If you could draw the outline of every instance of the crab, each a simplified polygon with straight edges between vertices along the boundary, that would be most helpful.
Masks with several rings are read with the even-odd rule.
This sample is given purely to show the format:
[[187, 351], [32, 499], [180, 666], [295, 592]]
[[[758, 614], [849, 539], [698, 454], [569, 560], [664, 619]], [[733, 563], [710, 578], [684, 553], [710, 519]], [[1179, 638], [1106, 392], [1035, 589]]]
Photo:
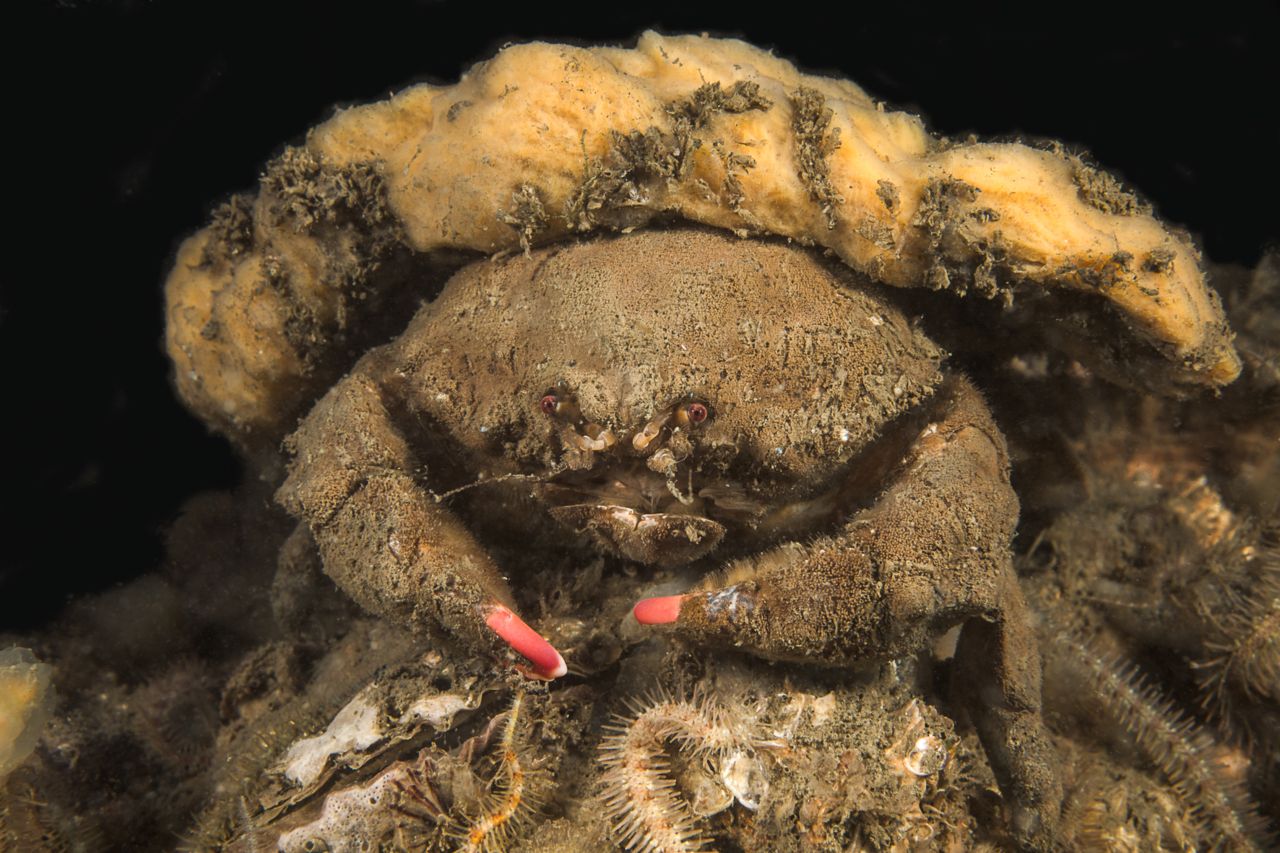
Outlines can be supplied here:
[[[944, 290], [924, 311], [994, 302], [1012, 329], [1112, 380], [1158, 393], [1187, 396], [1230, 383], [1242, 369], [1219, 298], [1207, 285], [1195, 245], [1111, 177], [1062, 147], [935, 139], [917, 117], [887, 110], [852, 83], [805, 75], [783, 60], [738, 41], [644, 33], [634, 49], [512, 45], [450, 86], [415, 85], [385, 101], [340, 111], [267, 166], [257, 196], [236, 196], [180, 248], [167, 285], [167, 344], [179, 393], [204, 422], [228, 435], [272, 480], [282, 436], [291, 461], [277, 499], [301, 524], [291, 552], [316, 547], [326, 573], [363, 608], [409, 630], [444, 627], [475, 654], [513, 660], [532, 679], [562, 678], [580, 653], [537, 611], [539, 580], [575, 560], [649, 578], [651, 591], [633, 607], [634, 623], [696, 647], [735, 649], [764, 659], [843, 667], [903, 659], [957, 629], [955, 691], [979, 732], [1024, 848], [1051, 846], [1062, 793], [1040, 711], [1040, 661], [1009, 552], [1018, 512], [1004, 440], [979, 392], [878, 287]], [[482, 256], [436, 291], [442, 266], [456, 270], [460, 252]]]
[[[739, 649], [767, 659], [843, 666], [910, 655], [953, 626], [962, 626], [956, 655], [970, 709], [1015, 812], [1014, 825], [1028, 846], [1048, 838], [1060, 803], [1050, 743], [1040, 719], [1040, 664], [1008, 548], [1019, 513], [1003, 439], [979, 393], [965, 377], [946, 368], [942, 352], [863, 279], [785, 244], [677, 229], [643, 232], [481, 262], [459, 271], [396, 340], [370, 351], [321, 399], [287, 443], [294, 460], [277, 499], [311, 531], [328, 574], [364, 608], [407, 626], [437, 622], [477, 650], [498, 655], [510, 646], [530, 676], [552, 680], [566, 673], [565, 657], [520, 617], [512, 587], [539, 564], [538, 549], [585, 545], [619, 560], [667, 570], [717, 571], [686, 593], [640, 600], [633, 613], [641, 625], [667, 624], [692, 644]], [[529, 543], [527, 559], [504, 566], [485, 544], [494, 535]]]

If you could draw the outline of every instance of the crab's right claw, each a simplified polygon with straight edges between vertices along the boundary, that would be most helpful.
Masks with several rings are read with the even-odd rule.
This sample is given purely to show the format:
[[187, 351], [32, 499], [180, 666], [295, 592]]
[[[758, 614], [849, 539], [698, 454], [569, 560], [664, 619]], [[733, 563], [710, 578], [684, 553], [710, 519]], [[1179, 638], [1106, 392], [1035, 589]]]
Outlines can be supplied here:
[[553, 680], [566, 674], [567, 667], [563, 657], [549, 642], [535, 631], [517, 615], [503, 604], [495, 603], [489, 609], [485, 617], [485, 624], [514, 650], [530, 662], [531, 667], [520, 667], [521, 672], [531, 677], [546, 680]]
[[566, 672], [564, 658], [510, 609], [511, 592], [493, 558], [449, 508], [429, 496], [409, 472], [421, 467], [388, 411], [383, 386], [378, 382], [380, 351], [374, 351], [320, 401], [289, 441], [297, 455], [277, 497], [287, 510], [307, 524], [321, 554], [326, 573], [364, 609], [411, 628], [428, 621], [437, 622], [471, 648], [502, 655], [508, 646], [530, 662], [520, 670], [533, 677], [551, 680]]

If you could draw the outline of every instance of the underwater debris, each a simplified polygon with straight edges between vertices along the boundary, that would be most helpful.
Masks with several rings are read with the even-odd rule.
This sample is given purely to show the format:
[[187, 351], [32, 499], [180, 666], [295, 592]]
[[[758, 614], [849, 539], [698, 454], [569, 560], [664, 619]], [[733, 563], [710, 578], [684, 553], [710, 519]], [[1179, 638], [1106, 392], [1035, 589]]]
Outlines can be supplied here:
[[[626, 850], [642, 853], [691, 853], [707, 849], [712, 840], [701, 817], [729, 807], [734, 801], [754, 811], [768, 785], [754, 759], [753, 714], [730, 711], [699, 690], [689, 699], [676, 699], [658, 692], [639, 702], [628, 702], [632, 717], [619, 717], [599, 746], [599, 758], [606, 769], [600, 778], [602, 800], [615, 838]], [[709, 776], [717, 776], [732, 796], [722, 798], [716, 811], [696, 807], [674, 777], [673, 764], [666, 750], [671, 741]]]
[[[802, 85], [791, 97], [793, 116], [792, 128], [796, 136], [797, 151], [796, 163], [799, 179], [808, 189], [811, 200], [820, 205], [829, 230], [834, 230], [837, 223], [834, 207], [844, 204], [845, 199], [832, 184], [827, 159], [840, 145], [840, 127], [830, 128], [834, 112], [827, 105], [821, 91]], [[892, 183], [881, 180], [877, 192], [891, 214], [897, 205], [896, 192]], [[885, 185], [893, 195], [891, 204], [885, 194]]]
[[34, 783], [37, 774], [29, 773], [30, 766], [19, 768], [0, 784], [0, 851], [19, 853], [38, 850], [42, 853], [96, 853], [109, 849], [106, 839], [94, 816], [75, 806], [82, 803], [70, 785], [59, 785], [52, 791]]
[[519, 235], [521, 249], [527, 256], [536, 234], [547, 226], [547, 213], [535, 187], [524, 182], [512, 194], [512, 207], [510, 212], [499, 211], [498, 215], [499, 221], [515, 229]]
[[422, 750], [413, 760], [396, 762], [373, 778], [368, 784], [334, 792], [325, 798], [321, 815], [316, 821], [282, 834], [274, 846], [283, 853], [311, 853], [322, 850], [332, 853], [361, 853], [373, 841], [388, 842], [396, 849], [423, 849], [430, 830], [444, 818], [445, 811], [433, 786], [431, 776], [433, 769], [428, 750]]
[[259, 844], [288, 853], [310, 853], [321, 849], [330, 853], [360, 853], [372, 849], [410, 850], [445, 849], [478, 853], [504, 850], [540, 809], [553, 777], [527, 743], [526, 698], [519, 693], [508, 709], [493, 716], [478, 732], [450, 751], [433, 742], [385, 765], [377, 774], [359, 773], [326, 786], [323, 800], [300, 801], [292, 814], [273, 807], [259, 813], [244, 804], [242, 817], [216, 834], [203, 827], [204, 837], [217, 840], [191, 849], [220, 848], [239, 834], [241, 844]]

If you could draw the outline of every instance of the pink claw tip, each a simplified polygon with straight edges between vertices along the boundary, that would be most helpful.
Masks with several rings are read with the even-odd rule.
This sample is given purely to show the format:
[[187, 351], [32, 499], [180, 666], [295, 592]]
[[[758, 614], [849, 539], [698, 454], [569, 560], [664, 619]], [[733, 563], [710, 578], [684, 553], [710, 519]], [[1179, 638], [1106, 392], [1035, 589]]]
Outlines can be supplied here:
[[546, 680], [552, 680], [566, 674], [567, 666], [561, 654], [545, 639], [508, 608], [500, 604], [495, 604], [489, 609], [484, 622], [518, 653], [530, 661], [532, 668], [520, 668], [529, 675]]
[[675, 595], [643, 599], [634, 606], [633, 612], [636, 619], [640, 624], [665, 624], [674, 622], [678, 620], [682, 601], [688, 596], [682, 595]]

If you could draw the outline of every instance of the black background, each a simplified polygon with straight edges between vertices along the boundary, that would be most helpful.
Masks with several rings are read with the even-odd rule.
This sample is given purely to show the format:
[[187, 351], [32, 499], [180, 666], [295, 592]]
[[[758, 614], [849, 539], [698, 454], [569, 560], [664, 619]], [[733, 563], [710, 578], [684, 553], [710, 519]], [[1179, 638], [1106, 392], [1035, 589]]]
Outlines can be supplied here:
[[4, 500], [0, 566], [0, 629], [26, 630], [49, 618], [72, 596], [106, 588], [157, 566], [163, 532], [187, 495], [234, 484], [240, 472], [230, 448], [187, 415], [172, 394], [162, 347], [161, 282], [178, 240], [203, 224], [210, 209], [232, 191], [250, 189], [263, 162], [339, 105], [376, 99], [415, 81], [447, 82], [506, 42], [537, 39], [628, 44], [644, 28], [740, 36], [814, 71], [847, 76], [890, 105], [919, 112], [939, 134], [1060, 138], [1140, 188], [1165, 218], [1190, 227], [1213, 260], [1252, 265], [1278, 233], [1280, 137], [1276, 130], [1280, 17], [1272, 4], [1202, 4], [1200, 16], [1176, 17], [1167, 12], [1121, 21], [1112, 7], [1034, 4], [1006, 8], [949, 4], [941, 14], [922, 7], [783, 3], [768, 13], [685, 4], [674, 11], [650, 4], [572, 7], [540, 3], [507, 8], [476, 2], [324, 5], [291, 3], [247, 5], [196, 1], [48, 3], [7, 24], [5, 267], [0, 283]]

